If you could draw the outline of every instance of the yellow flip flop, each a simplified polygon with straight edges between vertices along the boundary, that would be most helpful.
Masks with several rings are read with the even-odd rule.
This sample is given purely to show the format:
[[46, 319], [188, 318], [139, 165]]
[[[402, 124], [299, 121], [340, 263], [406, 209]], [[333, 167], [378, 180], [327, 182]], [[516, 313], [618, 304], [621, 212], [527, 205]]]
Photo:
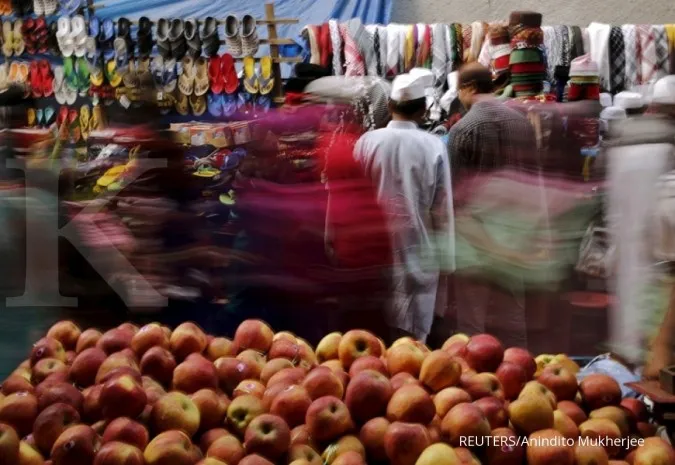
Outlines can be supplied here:
[[98, 187], [105, 189], [111, 184], [125, 171], [126, 165], [119, 165], [111, 168], [106, 171], [103, 176], [98, 179], [96, 183]]
[[32, 127], [36, 125], [37, 118], [36, 114], [36, 110], [34, 108], [31, 108], [27, 109], [27, 126]]
[[101, 129], [103, 128], [103, 116], [102, 109], [100, 105], [95, 105], [92, 110], [92, 114], [89, 127], [89, 132]]
[[269, 94], [273, 91], [275, 83], [275, 79], [272, 73], [272, 60], [270, 56], [263, 56], [260, 61], [260, 67], [261, 71], [259, 79], [259, 91], [261, 95], [265, 95]]
[[189, 97], [181, 92], [180, 91], [176, 101], [176, 105], [175, 105], [177, 112], [181, 115], [185, 116], [189, 114]]
[[116, 63], [114, 59], [110, 60], [106, 63], [106, 74], [108, 78], [109, 82], [112, 87], [118, 87], [122, 82], [122, 77], [117, 71]]
[[85, 104], [80, 109], [79, 117], [81, 134], [83, 139], [86, 140], [88, 139], [90, 128], [91, 112], [89, 106]]
[[255, 71], [255, 60], [252, 56], [248, 56], [244, 58], [244, 86], [247, 92], [251, 94], [256, 94], [259, 92], [260, 88], [258, 77]]

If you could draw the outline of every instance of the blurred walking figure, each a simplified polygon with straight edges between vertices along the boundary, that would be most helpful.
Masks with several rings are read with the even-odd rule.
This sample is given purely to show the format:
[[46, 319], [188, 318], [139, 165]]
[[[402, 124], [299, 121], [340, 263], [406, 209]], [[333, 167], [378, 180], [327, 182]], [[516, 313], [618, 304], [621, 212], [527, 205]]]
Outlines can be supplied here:
[[389, 106], [393, 120], [384, 128], [367, 133], [360, 138], [355, 149], [355, 157], [364, 167], [367, 175], [373, 179], [379, 201], [385, 211], [393, 248], [392, 295], [387, 310], [387, 322], [391, 329], [391, 338], [412, 335], [424, 342], [431, 331], [440, 273], [454, 267], [454, 239], [450, 173], [446, 149], [440, 139], [419, 129], [418, 125], [424, 116], [426, 109], [424, 79], [404, 73], [396, 77], [393, 83]]

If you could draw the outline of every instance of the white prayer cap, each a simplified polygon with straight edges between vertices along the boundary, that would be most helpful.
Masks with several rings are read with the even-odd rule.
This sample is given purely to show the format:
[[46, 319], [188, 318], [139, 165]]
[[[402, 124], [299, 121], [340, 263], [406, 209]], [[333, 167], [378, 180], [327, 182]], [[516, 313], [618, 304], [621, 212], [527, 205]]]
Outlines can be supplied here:
[[663, 104], [675, 104], [675, 75], [668, 75], [658, 80], [654, 85], [652, 99], [652, 103]]
[[409, 72], [410, 75], [420, 79], [424, 87], [427, 88], [432, 87], [434, 83], [434, 78], [433, 74], [430, 69], [422, 68], [412, 68]]
[[627, 115], [625, 109], [621, 107], [617, 106], [610, 106], [603, 109], [600, 114], [600, 118], [604, 120], [615, 120], [626, 119]]
[[604, 108], [612, 106], [612, 95], [608, 93], [601, 93], [599, 97], [599, 101], [602, 107]]
[[396, 76], [392, 84], [392, 89], [390, 97], [392, 101], [401, 102], [405, 102], [425, 98], [425, 88], [421, 78], [409, 74], [401, 74]]
[[641, 94], [634, 92], [627, 91], [623, 91], [615, 95], [614, 100], [614, 106], [622, 108], [626, 110], [631, 109], [635, 109], [642, 108], [645, 104], [644, 100]]

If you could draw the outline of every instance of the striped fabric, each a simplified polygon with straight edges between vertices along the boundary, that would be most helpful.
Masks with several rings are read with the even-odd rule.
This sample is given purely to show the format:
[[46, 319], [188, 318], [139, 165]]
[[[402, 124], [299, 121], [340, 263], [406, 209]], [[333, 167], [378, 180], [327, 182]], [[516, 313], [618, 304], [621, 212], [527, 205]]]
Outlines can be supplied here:
[[656, 65], [658, 68], [657, 79], [669, 74], [669, 51], [668, 38], [666, 32], [665, 26], [661, 25], [653, 25], [652, 28], [656, 53]]
[[332, 63], [334, 74], [339, 76], [344, 74], [344, 71], [342, 61], [342, 40], [340, 31], [338, 23], [336, 20], [329, 20], [329, 26], [331, 41], [333, 52]]
[[624, 39], [625, 56], [626, 60], [625, 65], [625, 89], [631, 89], [639, 84], [639, 62], [637, 58], [638, 56], [638, 42], [636, 32], [636, 26], [632, 25], [624, 25], [621, 27]]
[[366, 29], [359, 18], [353, 18], [346, 22], [347, 30], [356, 45], [360, 55], [363, 59], [366, 71], [368, 75], [375, 76], [377, 75], [377, 59], [374, 48], [373, 37]]
[[379, 40], [379, 62], [381, 66], [381, 76], [385, 76], [387, 69], [387, 52], [388, 46], [387, 27], [379, 25], [377, 29], [377, 33]]
[[400, 49], [399, 44], [399, 25], [390, 25], [387, 26], [386, 69], [385, 73], [387, 77], [393, 77], [398, 74], [400, 57], [399, 52]]
[[625, 86], [625, 72], [626, 68], [624, 39], [622, 31], [620, 27], [614, 26], [611, 28], [609, 45], [610, 61], [611, 87], [611, 92], [616, 93], [621, 92]]
[[434, 24], [432, 27], [432, 64], [431, 68], [434, 78], [434, 90], [433, 94], [434, 100], [431, 110], [431, 115], [432, 119], [440, 119], [441, 110], [440, 109], [440, 101], [445, 87], [447, 72], [447, 65], [449, 61], [449, 54], [446, 45], [446, 30], [447, 26], [442, 24]]
[[344, 23], [339, 25], [344, 45], [345, 67], [345, 76], [363, 76], [366, 74], [365, 61], [361, 55], [357, 44], [350, 34], [346, 23]]
[[639, 71], [638, 78], [640, 84], [648, 83], [653, 81], [658, 78], [659, 66], [657, 60], [655, 39], [651, 25], [636, 25], [636, 32], [638, 48]]

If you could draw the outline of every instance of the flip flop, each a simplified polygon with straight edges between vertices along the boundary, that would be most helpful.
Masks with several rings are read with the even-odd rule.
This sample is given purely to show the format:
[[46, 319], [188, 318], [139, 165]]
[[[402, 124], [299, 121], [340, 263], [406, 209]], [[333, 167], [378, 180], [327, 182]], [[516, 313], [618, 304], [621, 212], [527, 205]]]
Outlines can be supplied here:
[[190, 56], [185, 56], [182, 60], [182, 68], [180, 76], [178, 79], [178, 87], [181, 93], [188, 96], [192, 94], [194, 90], [195, 80], [195, 63], [194, 59]]
[[84, 56], [86, 52], [85, 47], [86, 46], [87, 32], [86, 34], [87, 28], [86, 23], [82, 15], [75, 15], [71, 20], [71, 35], [74, 49], [73, 52], [75, 56], [80, 57]]
[[220, 174], [220, 170], [217, 169], [207, 165], [201, 165], [196, 171], [192, 173], [195, 176], [207, 178], [212, 178]]
[[59, 128], [67, 121], [69, 112], [69, 108], [66, 106], [60, 106], [56, 122]]
[[208, 64], [207, 59], [203, 57], [199, 57], [195, 63], [195, 68], [194, 93], [197, 96], [203, 96], [208, 92], [209, 88], [209, 83]]
[[82, 0], [60, 0], [62, 10], [66, 15], [71, 16], [75, 14], [82, 6]]
[[99, 36], [99, 45], [103, 52], [104, 60], [107, 61], [112, 59], [115, 57], [114, 40], [115, 33], [114, 24], [111, 19], [105, 19], [102, 24], [101, 34]]
[[90, 124], [91, 113], [88, 105], [82, 105], [79, 115], [80, 131], [83, 139], [87, 140], [89, 136]]
[[40, 60], [38, 68], [41, 76], [42, 86], [42, 94], [46, 97], [50, 97], [54, 92], [53, 87], [53, 83], [54, 79], [50, 65], [47, 60]]
[[118, 87], [122, 83], [122, 78], [117, 71], [116, 64], [115, 60], [110, 60], [106, 63], [105, 72], [106, 78], [111, 86], [114, 88]]
[[230, 94], [224, 94], [222, 97], [222, 110], [223, 116], [229, 117], [235, 114], [237, 110], [237, 96]]
[[0, 65], [0, 89], [4, 89], [3, 90], [7, 88], [9, 82], [8, 77], [8, 63], [4, 63]]
[[7, 57], [11, 57], [14, 53], [14, 49], [13, 45], [14, 41], [13, 36], [13, 27], [12, 22], [8, 20], [3, 22], [2, 26], [3, 36], [3, 43], [2, 48], [3, 54]]
[[100, 20], [98, 17], [94, 16], [90, 16], [89, 19], [89, 36], [93, 37], [94, 38], [98, 37], [101, 31], [101, 25]]
[[13, 43], [14, 55], [18, 56], [24, 53], [25, 48], [25, 44], [22, 33], [21, 34], [22, 29], [23, 21], [22, 19], [16, 19], [13, 26], [14, 31], [13, 32], [13, 39], [14, 39]]
[[139, 76], [137, 70], [136, 64], [136, 60], [132, 59], [128, 63], [128, 68], [127, 72], [123, 76], [123, 82], [125, 87], [130, 88], [138, 88], [140, 84]]
[[161, 91], [164, 89], [164, 58], [160, 55], [156, 55], [152, 60], [150, 66], [151, 73], [156, 90]]
[[255, 60], [252, 56], [248, 56], [244, 58], [244, 76], [243, 81], [245, 90], [251, 94], [258, 94], [260, 87], [257, 74], [255, 68]]
[[37, 114], [36, 109], [32, 108], [28, 108], [26, 111], [27, 119], [27, 126], [32, 127], [36, 125], [37, 121]]
[[86, 58], [90, 73], [90, 81], [92, 85], [98, 87], [103, 85], [104, 79], [104, 75], [101, 55], [96, 52], [92, 53], [88, 53]]
[[208, 70], [208, 75], [211, 85], [211, 91], [216, 94], [220, 94], [223, 90], [224, 83], [221, 77], [221, 56], [215, 55], [209, 59]]
[[68, 116], [68, 128], [71, 139], [74, 143], [78, 143], [81, 137], [81, 132], [79, 122], [79, 115], [77, 109], [69, 109]]
[[73, 55], [74, 51], [74, 45], [73, 38], [71, 32], [72, 27], [71, 25], [71, 21], [69, 17], [60, 17], [57, 22], [57, 28], [56, 37], [61, 53], [64, 57], [69, 57]]
[[49, 106], [44, 109], [44, 124], [47, 126], [51, 126], [54, 121], [54, 118], [56, 113], [53, 107]]
[[31, 92], [33, 97], [38, 98], [42, 96], [42, 84], [37, 60], [30, 63], [30, 76], [29, 80], [31, 88]]
[[44, 122], [44, 110], [40, 108], [39, 108], [35, 110], [35, 117], [36, 121], [35, 121], [37, 126], [43, 126]]
[[63, 61], [63, 68], [65, 81], [68, 86], [72, 89], [78, 89], [78, 78], [76, 70], [76, 60], [72, 57], [66, 57]]
[[199, 116], [203, 115], [206, 111], [207, 107], [206, 98], [202, 95], [191, 95], [189, 98], [189, 103], [193, 113], [195, 116]]
[[185, 116], [189, 114], [189, 97], [183, 93], [179, 93], [176, 99], [176, 103], [175, 105], [177, 112], [181, 115]]
[[67, 98], [65, 90], [64, 70], [62, 66], [56, 66], [53, 71], [54, 75], [53, 86], [55, 99], [59, 104], [64, 105], [66, 102]]
[[270, 56], [263, 56], [260, 61], [260, 70], [261, 70], [259, 78], [259, 90], [260, 94], [265, 95], [269, 94], [273, 91], [275, 83], [275, 79], [272, 73], [272, 60]]
[[207, 105], [209, 114], [215, 117], [219, 117], [223, 116], [222, 99], [222, 95], [210, 93], [207, 97]]
[[272, 101], [269, 95], [259, 95], [256, 100], [256, 109], [260, 109], [264, 112], [262, 113], [267, 113], [271, 108]]
[[19, 70], [19, 62], [15, 61], [10, 64], [8, 76], [8, 81], [12, 83], [16, 83], [18, 78]]
[[173, 93], [177, 86], [178, 77], [177, 74], [177, 66], [175, 58], [165, 58], [164, 63], [164, 74], [163, 78], [164, 82], [164, 93]]
[[103, 116], [102, 109], [99, 105], [95, 105], [92, 110], [92, 114], [90, 122], [90, 133], [103, 128]]
[[236, 92], [239, 86], [239, 81], [234, 64], [234, 60], [232, 55], [226, 53], [222, 56], [221, 69], [221, 74], [223, 85], [224, 91], [229, 94], [232, 94]]
[[123, 75], [128, 72], [129, 58], [126, 39], [119, 37], [114, 40], [115, 59], [117, 72]]
[[88, 92], [90, 85], [90, 72], [88, 62], [84, 57], [78, 57], [76, 63], [77, 76], [78, 84], [78, 89], [81, 94]]
[[24, 62], [20, 62], [18, 65], [17, 80], [16, 82], [20, 84], [26, 84], [28, 81], [28, 79], [30, 71], [29, 66], [28, 64]]

